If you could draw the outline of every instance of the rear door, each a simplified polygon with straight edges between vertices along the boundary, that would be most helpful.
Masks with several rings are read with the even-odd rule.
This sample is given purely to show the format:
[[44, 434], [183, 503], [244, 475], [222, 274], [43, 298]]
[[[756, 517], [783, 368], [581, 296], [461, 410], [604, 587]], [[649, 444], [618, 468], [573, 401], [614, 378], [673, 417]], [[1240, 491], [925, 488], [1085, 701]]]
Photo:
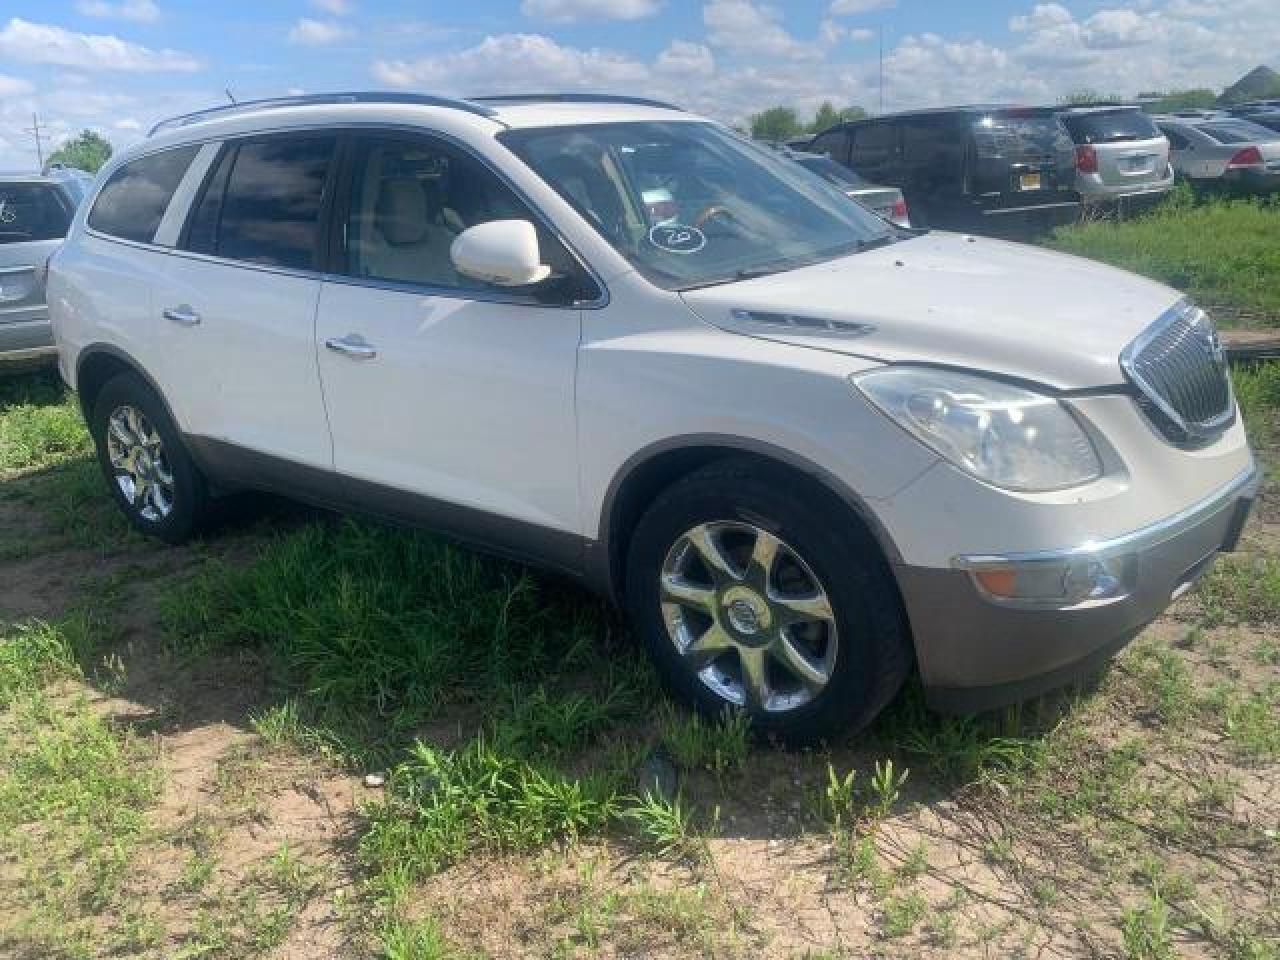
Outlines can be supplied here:
[[[1040, 110], [1001, 110], [974, 116], [971, 128], [975, 155], [973, 166], [971, 189], [975, 195], [991, 197], [990, 206], [1018, 207], [1040, 205], [1074, 198], [1075, 163], [1074, 146], [1065, 129], [1052, 112]], [[1070, 197], [1059, 196], [1070, 191]]]
[[16, 180], [0, 181], [0, 353], [45, 347], [52, 344], [45, 299], [44, 266], [49, 256], [59, 247], [75, 210], [68, 197], [53, 184], [39, 180]]
[[165, 364], [171, 392], [180, 399], [185, 430], [227, 476], [239, 480], [241, 474], [269, 486], [288, 486], [312, 474], [291, 473], [283, 461], [327, 472], [332, 469], [332, 449], [316, 365], [314, 333], [324, 247], [322, 223], [334, 173], [337, 136], [306, 132], [251, 137], [225, 142], [196, 195], [175, 251], [164, 262], [153, 292], [151, 309], [167, 343]]

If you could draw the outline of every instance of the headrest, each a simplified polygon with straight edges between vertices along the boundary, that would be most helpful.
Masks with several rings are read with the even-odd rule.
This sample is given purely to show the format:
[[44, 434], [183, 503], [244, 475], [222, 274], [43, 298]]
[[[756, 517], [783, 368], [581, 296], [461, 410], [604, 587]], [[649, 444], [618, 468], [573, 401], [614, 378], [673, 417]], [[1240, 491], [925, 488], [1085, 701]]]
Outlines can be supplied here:
[[416, 179], [405, 177], [387, 179], [382, 182], [376, 208], [377, 228], [386, 242], [394, 246], [410, 245], [420, 242], [426, 233], [429, 225], [427, 199], [422, 186]]

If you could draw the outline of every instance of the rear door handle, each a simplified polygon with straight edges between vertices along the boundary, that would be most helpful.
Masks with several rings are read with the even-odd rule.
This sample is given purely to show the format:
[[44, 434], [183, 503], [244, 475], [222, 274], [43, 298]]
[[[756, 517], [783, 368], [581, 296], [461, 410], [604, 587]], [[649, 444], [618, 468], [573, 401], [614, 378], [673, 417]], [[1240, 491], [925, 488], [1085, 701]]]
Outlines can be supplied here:
[[190, 327], [198, 325], [201, 321], [200, 315], [189, 306], [184, 304], [178, 307], [164, 309], [161, 314], [165, 319], [183, 326]]
[[344, 337], [327, 339], [325, 345], [329, 350], [356, 359], [367, 360], [377, 358], [377, 351], [375, 347], [369, 344], [357, 335], [350, 334]]

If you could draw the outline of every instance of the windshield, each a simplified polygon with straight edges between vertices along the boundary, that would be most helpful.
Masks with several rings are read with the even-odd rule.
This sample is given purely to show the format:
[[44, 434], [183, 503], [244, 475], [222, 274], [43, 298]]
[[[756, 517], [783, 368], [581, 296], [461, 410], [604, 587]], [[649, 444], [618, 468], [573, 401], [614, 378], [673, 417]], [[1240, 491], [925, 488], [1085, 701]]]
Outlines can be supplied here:
[[1242, 121], [1199, 124], [1198, 129], [1221, 144], [1234, 144], [1276, 140], [1275, 132], [1255, 123]]
[[817, 174], [842, 189], [863, 189], [870, 186], [869, 182], [851, 170], [823, 155], [797, 155], [792, 158], [807, 169]]
[[1153, 139], [1159, 137], [1160, 133], [1148, 116], [1137, 110], [1100, 111], [1063, 115], [1063, 122], [1077, 144], [1101, 144]]
[[679, 290], [790, 269], [839, 256], [898, 237], [900, 233], [791, 160], [750, 143], [715, 124], [695, 122], [635, 122], [507, 131], [499, 138], [550, 185], [651, 282], [668, 289]]
[[72, 212], [63, 201], [60, 192], [51, 184], [30, 182], [0, 182], [0, 244], [53, 240], [64, 237], [68, 228]]

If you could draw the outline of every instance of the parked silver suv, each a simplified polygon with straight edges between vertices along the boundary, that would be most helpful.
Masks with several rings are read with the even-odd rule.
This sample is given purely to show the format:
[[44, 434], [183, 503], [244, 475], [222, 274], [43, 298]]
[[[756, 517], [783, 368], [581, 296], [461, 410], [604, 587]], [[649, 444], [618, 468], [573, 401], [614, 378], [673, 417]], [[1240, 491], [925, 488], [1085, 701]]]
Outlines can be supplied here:
[[1063, 113], [1062, 121], [1076, 146], [1076, 186], [1087, 209], [1118, 207], [1126, 209], [1156, 202], [1174, 185], [1174, 173], [1169, 160], [1170, 144], [1151, 119], [1138, 108], [1121, 106], [1074, 108]]
[[76, 210], [92, 182], [92, 178], [82, 171], [54, 167], [45, 174], [0, 174], [0, 362], [31, 361], [56, 355], [45, 299], [45, 263], [63, 240]]

